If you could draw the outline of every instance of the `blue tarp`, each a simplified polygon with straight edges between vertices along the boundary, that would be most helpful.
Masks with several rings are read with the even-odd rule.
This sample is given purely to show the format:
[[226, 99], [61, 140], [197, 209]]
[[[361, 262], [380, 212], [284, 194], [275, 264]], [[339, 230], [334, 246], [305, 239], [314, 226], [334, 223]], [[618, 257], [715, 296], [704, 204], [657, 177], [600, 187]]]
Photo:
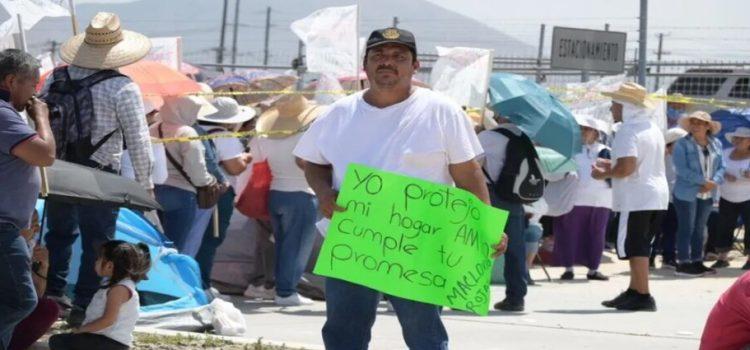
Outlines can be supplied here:
[[[143, 242], [149, 245], [152, 261], [152, 267], [148, 274], [148, 280], [141, 281], [137, 286], [141, 299], [141, 313], [178, 311], [191, 309], [209, 304], [207, 298], [202, 288], [199, 268], [194, 259], [186, 255], [178, 254], [176, 250], [170, 247], [171, 243], [144, 218], [139, 214], [128, 209], [120, 209], [115, 236], [118, 239], [134, 243]], [[71, 291], [77, 279], [81, 253], [80, 237], [74, 244], [68, 283]], [[41, 217], [44, 201], [40, 199], [37, 203], [37, 209]]]
[[722, 127], [718, 136], [725, 148], [732, 147], [731, 143], [725, 137], [726, 133], [735, 131], [739, 127], [750, 127], [750, 109], [733, 109], [729, 110], [718, 110], [711, 113], [712, 119], [721, 123]]

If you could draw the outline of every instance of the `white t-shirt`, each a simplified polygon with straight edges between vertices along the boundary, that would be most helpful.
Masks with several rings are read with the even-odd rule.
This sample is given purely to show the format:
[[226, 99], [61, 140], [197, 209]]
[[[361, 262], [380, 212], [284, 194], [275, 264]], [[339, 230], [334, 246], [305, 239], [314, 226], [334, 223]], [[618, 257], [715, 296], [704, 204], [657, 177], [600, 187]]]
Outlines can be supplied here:
[[729, 174], [734, 176], [738, 179], [734, 182], [726, 181], [720, 187], [721, 198], [730, 202], [739, 203], [750, 200], [750, 180], [742, 176], [742, 171], [750, 169], [750, 159], [738, 160], [732, 160], [730, 156], [734, 148], [724, 150], [724, 158], [726, 166], [725, 170], [725, 174]]
[[[244, 152], [244, 148], [239, 139], [232, 137], [220, 137], [220, 138], [211, 139], [215, 146], [217, 158], [220, 162], [240, 157]], [[204, 126], [206, 132], [212, 135], [219, 135], [229, 133], [226, 129], [218, 126]], [[225, 176], [233, 188], [236, 188], [236, 176], [229, 175], [224, 172]]]
[[584, 206], [602, 208], [612, 208], [612, 191], [606, 181], [602, 180], [597, 180], [591, 177], [591, 167], [596, 161], [600, 152], [607, 147], [598, 142], [591, 145], [584, 145], [581, 153], [574, 156], [574, 161], [576, 162], [578, 175], [578, 183], [575, 193], [574, 206]]
[[[486, 130], [479, 133], [478, 138], [481, 145], [484, 150], [484, 167], [493, 181], [498, 179], [504, 165], [504, 162], [506, 158], [506, 151], [509, 140], [506, 136], [498, 132], [490, 130]], [[516, 135], [520, 135], [522, 131], [518, 127], [513, 124], [504, 124], [501, 126], [511, 131]], [[489, 183], [489, 179], [485, 182]]]
[[256, 137], [250, 140], [250, 145], [251, 153], [253, 156], [253, 163], [268, 160], [272, 176], [271, 190], [287, 192], [305, 192], [314, 194], [307, 182], [304, 175], [304, 171], [297, 166], [293, 152], [303, 134], [299, 133], [288, 137], [279, 139], [274, 139], [262, 137]]
[[[132, 334], [139, 316], [139, 296], [136, 290], [135, 283], [129, 278], [121, 281], [116, 285], [122, 285], [129, 289], [131, 295], [130, 299], [123, 304], [121, 306], [115, 322], [112, 326], [103, 329], [93, 333], [103, 335], [120, 343], [128, 346], [132, 346], [133, 335]], [[103, 316], [106, 307], [108, 288], [104, 289], [99, 289], [95, 294], [86, 310], [83, 325], [90, 323]]]
[[302, 137], [294, 152], [296, 156], [315, 164], [331, 164], [333, 168], [333, 187], [339, 189], [349, 163], [357, 163], [383, 170], [444, 184], [454, 184], [447, 165], [462, 163], [474, 159], [483, 152], [470, 121], [458, 106], [437, 93], [426, 89], [416, 88], [409, 98], [399, 103], [382, 109], [370, 105], [364, 101], [362, 92], [343, 98], [332, 105], [326, 114], [318, 118]]
[[668, 184], [666, 179], [664, 158], [665, 146], [664, 137], [659, 128], [649, 120], [644, 118], [634, 119], [622, 124], [614, 138], [612, 148], [612, 167], [616, 165], [617, 159], [628, 157], [637, 157], [637, 163], [635, 172], [627, 177], [619, 179], [613, 179], [613, 211], [624, 212], [658, 210], [666, 210], [669, 203], [669, 195]]

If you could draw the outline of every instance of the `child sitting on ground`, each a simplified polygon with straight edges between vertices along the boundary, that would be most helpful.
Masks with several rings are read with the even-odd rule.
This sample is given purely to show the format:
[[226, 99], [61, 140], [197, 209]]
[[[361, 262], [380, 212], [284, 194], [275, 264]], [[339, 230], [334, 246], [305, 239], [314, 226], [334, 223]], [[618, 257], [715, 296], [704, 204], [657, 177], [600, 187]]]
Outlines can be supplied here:
[[145, 279], [151, 264], [148, 246], [142, 242], [136, 245], [118, 240], [106, 242], [102, 247], [100, 255], [95, 266], [96, 273], [101, 277], [106, 277], [104, 281], [105, 285], [96, 293], [86, 311], [86, 316], [82, 326], [73, 333], [55, 335], [50, 338], [49, 345], [51, 350], [64, 350], [91, 349], [110, 350], [129, 349], [132, 344], [132, 334], [138, 317], [139, 297], [135, 288], [136, 283]]

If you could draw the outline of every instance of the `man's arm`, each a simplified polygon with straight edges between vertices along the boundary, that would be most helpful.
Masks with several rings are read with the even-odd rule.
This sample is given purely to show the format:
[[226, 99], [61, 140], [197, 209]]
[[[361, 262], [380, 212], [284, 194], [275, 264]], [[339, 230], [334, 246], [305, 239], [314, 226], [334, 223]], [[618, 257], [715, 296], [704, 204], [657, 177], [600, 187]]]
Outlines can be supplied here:
[[449, 165], [449, 171], [451, 176], [457, 187], [470, 192], [476, 196], [486, 204], [490, 204], [489, 192], [484, 180], [484, 176], [482, 172], [480, 164], [475, 160], [469, 160], [469, 161], [461, 163]]
[[145, 189], [149, 190], [153, 188], [151, 177], [154, 162], [153, 157], [149, 131], [146, 121], [140, 91], [135, 83], [129, 83], [121, 89], [119, 93], [115, 97], [117, 118], [121, 126], [124, 138], [128, 148], [133, 166], [136, 179]]
[[336, 201], [339, 193], [332, 188], [333, 180], [332, 182], [333, 172], [331, 165], [323, 165], [310, 162], [304, 162], [304, 171], [306, 180], [317, 196], [322, 214], [327, 218], [331, 218], [336, 211], [344, 211], [344, 208], [337, 206]]
[[14, 156], [33, 166], [51, 166], [55, 160], [56, 146], [55, 141], [49, 123], [49, 112], [46, 104], [34, 96], [27, 106], [27, 114], [34, 122], [36, 130], [36, 135], [20, 143], [11, 149], [11, 154]]
[[637, 167], [637, 157], [624, 157], [622, 158], [618, 158], [615, 166], [611, 168], [611, 163], [604, 163], [608, 165], [601, 167], [596, 165], [592, 166], [592, 177], [598, 180], [602, 180], [610, 178], [624, 178], [629, 176], [634, 173]]

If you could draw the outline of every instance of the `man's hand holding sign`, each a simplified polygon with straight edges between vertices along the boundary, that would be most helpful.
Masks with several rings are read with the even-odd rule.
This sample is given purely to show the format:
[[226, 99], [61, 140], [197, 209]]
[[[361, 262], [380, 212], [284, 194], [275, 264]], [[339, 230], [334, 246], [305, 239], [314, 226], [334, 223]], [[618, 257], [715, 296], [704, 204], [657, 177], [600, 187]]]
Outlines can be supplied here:
[[348, 169], [340, 192], [321, 197], [321, 208], [327, 216], [334, 215], [314, 273], [349, 281], [400, 297], [470, 311], [484, 316], [488, 310], [490, 273], [494, 257], [504, 252], [507, 240], [502, 233], [508, 213], [491, 207], [474, 195], [461, 189], [352, 164]]

